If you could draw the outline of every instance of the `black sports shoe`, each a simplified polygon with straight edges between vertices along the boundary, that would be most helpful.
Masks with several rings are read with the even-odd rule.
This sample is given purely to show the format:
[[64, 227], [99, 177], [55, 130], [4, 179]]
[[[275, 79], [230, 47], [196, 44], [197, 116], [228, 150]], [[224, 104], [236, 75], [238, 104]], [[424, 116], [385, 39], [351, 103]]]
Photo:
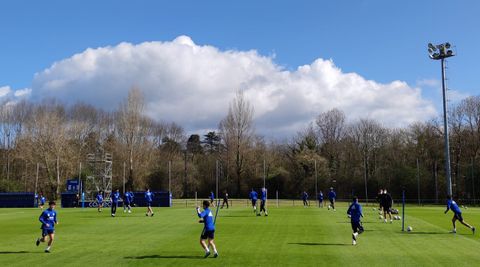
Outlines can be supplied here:
[[210, 256], [211, 252], [209, 251], [210, 252], [206, 252], [204, 256], [204, 258], [206, 258]]
[[152, 213], [151, 216], [152, 218], [154, 215], [154, 213]]
[[471, 227], [473, 228], [471, 229], [473, 234], [475, 234], [476, 228], [475, 227]]
[[214, 258], [216, 258], [220, 255], [218, 253], [214, 253]]
[[46, 249], [44, 252], [46, 253], [50, 253], [50, 251]]
[[39, 246], [40, 242], [40, 238], [37, 238], [36, 242], [36, 246]]

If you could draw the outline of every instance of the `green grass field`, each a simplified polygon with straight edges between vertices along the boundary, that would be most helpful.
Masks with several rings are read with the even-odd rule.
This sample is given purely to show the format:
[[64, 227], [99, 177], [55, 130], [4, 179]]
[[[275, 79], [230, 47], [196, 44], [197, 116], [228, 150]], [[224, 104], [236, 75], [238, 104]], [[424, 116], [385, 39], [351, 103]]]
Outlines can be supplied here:
[[[393, 225], [381, 222], [372, 207], [365, 208], [364, 226], [366, 230], [360, 237], [357, 246], [352, 246], [349, 220], [346, 216], [346, 204], [340, 204], [336, 212], [314, 207], [304, 208], [300, 206], [292, 207], [270, 208], [268, 217], [255, 217], [250, 208], [240, 207], [220, 210], [217, 222], [216, 241], [221, 257], [203, 259], [203, 252], [198, 243], [201, 228], [193, 208], [157, 208], [155, 217], [145, 217], [143, 208], [136, 208], [132, 214], [125, 214], [120, 208], [116, 218], [111, 218], [107, 209], [101, 214], [94, 209], [57, 209], [60, 224], [56, 228], [56, 239], [50, 254], [43, 253], [44, 243], [37, 248], [33, 242], [40, 234], [38, 218], [40, 211], [36, 209], [0, 209], [0, 229], [2, 229], [0, 247], [0, 266], [94, 266], [283, 266], [479, 266], [480, 234], [473, 236], [470, 230], [461, 225], [457, 226], [458, 234], [450, 234], [452, 212], [444, 216], [442, 207], [425, 207], [407, 206], [406, 225], [411, 225], [415, 229], [412, 233], [401, 232], [401, 221], [394, 221]], [[467, 222], [480, 226], [480, 208], [471, 208], [464, 211], [464, 217]]]

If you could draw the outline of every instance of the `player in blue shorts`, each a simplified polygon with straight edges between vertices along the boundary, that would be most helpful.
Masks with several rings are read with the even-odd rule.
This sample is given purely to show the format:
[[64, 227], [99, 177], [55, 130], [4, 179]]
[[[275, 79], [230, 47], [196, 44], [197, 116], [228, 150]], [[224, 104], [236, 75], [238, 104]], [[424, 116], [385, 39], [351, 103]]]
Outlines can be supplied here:
[[308, 199], [308, 194], [305, 190], [302, 194], [303, 206], [305, 207], [309, 206]]
[[258, 199], [258, 195], [256, 191], [252, 188], [252, 190], [249, 195], [249, 198], [251, 201], [253, 209], [253, 212], [256, 213], [256, 203]]
[[215, 206], [215, 195], [213, 191], [211, 191], [209, 196], [210, 202], [211, 205], [214, 206]]
[[97, 207], [98, 212], [101, 212], [103, 207], [103, 192], [101, 191], [97, 193], [96, 200], [98, 205], [98, 209]]
[[[205, 251], [205, 258], [207, 258], [211, 253], [209, 249], [210, 245], [212, 247], [214, 254], [214, 258], [218, 257], [218, 253], [214, 242], [215, 224], [213, 215], [210, 209], [209, 210], [210, 202], [206, 200], [203, 203], [203, 212], [201, 212], [199, 207], [196, 208], [197, 213], [199, 218], [201, 218], [199, 222], [204, 224], [204, 228], [201, 235], [200, 239], [200, 243], [202, 247]], [[208, 239], [208, 245], [206, 242]]]
[[451, 195], [447, 195], [447, 208], [445, 211], [445, 215], [449, 210], [453, 210], [451, 211], [455, 213], [452, 219], [453, 227], [452, 233], [456, 233], [456, 222], [457, 220], [465, 226], [471, 229], [474, 235], [476, 229], [472, 226], [465, 222], [462, 216], [462, 213], [456, 202], [453, 199]]
[[55, 224], [58, 224], [56, 211], [54, 209], [56, 205], [56, 203], [50, 200], [49, 204], [49, 208], [42, 212], [39, 218], [39, 220], [42, 224], [41, 228], [42, 230], [42, 236], [41, 238], [37, 238], [36, 242], [36, 246], [39, 246], [40, 242], [45, 242], [46, 240], [47, 235], [49, 238], [45, 252], [48, 253], [50, 252], [50, 249], [54, 240], [55, 231], [54, 226], [55, 228]]
[[322, 190], [321, 192], [320, 190], [317, 196], [317, 200], [318, 200], [319, 207], [322, 207], [323, 209], [324, 205], [323, 198], [324, 198]]
[[110, 197], [111, 203], [111, 216], [114, 217], [115, 217], [119, 199], [120, 199], [120, 194], [118, 188], [116, 191], [112, 193]]
[[334, 187], [330, 187], [330, 193], [329, 191], [328, 196], [330, 203], [330, 204], [328, 207], [329, 211], [331, 207], [334, 211], [336, 211], [335, 206], [336, 194], [333, 188]]
[[147, 191], [146, 191], [144, 196], [147, 203], [147, 209], [146, 216], [150, 216], [149, 215], [153, 217], [154, 215], [154, 213], [152, 209], [152, 204], [154, 197], [154, 195], [151, 191], [150, 193], [150, 189], [147, 188]]
[[44, 195], [42, 194], [44, 193], [40, 193], [39, 201], [40, 200], [39, 206], [43, 211], [44, 206], [46, 202], [46, 199]]
[[133, 200], [133, 192], [132, 195], [130, 191], [125, 191], [124, 194], [123, 200], [124, 200], [123, 204], [124, 210], [124, 214], [128, 209], [128, 213], [131, 213], [131, 204]]
[[358, 203], [358, 199], [355, 195], [355, 197], [353, 197], [353, 202], [349, 207], [348, 211], [347, 212], [348, 215], [351, 219], [351, 226], [353, 231], [352, 238], [352, 244], [356, 246], [357, 239], [359, 234], [363, 233], [364, 230], [362, 225], [361, 224], [361, 218], [363, 217], [361, 205]]

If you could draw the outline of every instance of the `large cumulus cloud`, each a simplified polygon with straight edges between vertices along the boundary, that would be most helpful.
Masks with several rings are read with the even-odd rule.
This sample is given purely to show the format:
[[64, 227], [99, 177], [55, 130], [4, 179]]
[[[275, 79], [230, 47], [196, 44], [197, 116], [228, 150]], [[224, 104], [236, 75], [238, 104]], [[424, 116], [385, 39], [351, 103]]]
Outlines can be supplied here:
[[228, 110], [228, 104], [235, 94], [235, 90], [244, 90], [245, 94], [254, 106], [257, 129], [262, 133], [273, 136], [279, 136], [293, 133], [313, 120], [316, 115], [332, 108], [338, 108], [344, 110], [349, 118], [367, 117], [378, 120], [388, 126], [402, 126], [418, 120], [424, 120], [436, 114], [433, 104], [423, 99], [419, 88], [414, 88], [401, 81], [394, 81], [384, 84], [369, 80], [355, 73], [345, 73], [330, 60], [318, 59], [308, 65], [301, 66], [292, 71], [285, 70], [274, 62], [273, 58], [260, 55], [255, 51], [223, 51], [215, 47], [206, 45], [197, 45], [187, 36], [181, 36], [170, 42], [146, 42], [139, 44], [122, 43], [118, 45], [86, 50], [71, 57], [55, 63], [49, 68], [35, 75], [32, 88], [32, 97], [55, 97], [67, 102], [83, 101], [107, 109], [115, 109], [131, 87], [139, 87], [143, 92], [147, 101], [147, 114], [154, 119], [177, 122], [190, 131], [202, 131], [206, 129], [215, 129], [218, 123]]

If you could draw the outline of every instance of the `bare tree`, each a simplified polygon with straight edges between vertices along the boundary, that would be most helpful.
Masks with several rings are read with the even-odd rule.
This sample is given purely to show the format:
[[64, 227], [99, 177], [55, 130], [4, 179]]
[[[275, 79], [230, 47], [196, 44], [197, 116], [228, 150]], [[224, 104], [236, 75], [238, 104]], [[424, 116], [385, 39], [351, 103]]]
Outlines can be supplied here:
[[239, 197], [241, 193], [242, 175], [245, 170], [245, 159], [251, 147], [254, 136], [255, 135], [253, 121], [254, 110], [249, 101], [245, 97], [242, 91], [237, 91], [236, 95], [230, 104], [227, 116], [221, 121], [219, 126], [220, 132], [226, 151], [227, 164], [230, 165], [233, 160], [235, 178], [237, 182], [237, 194]]

